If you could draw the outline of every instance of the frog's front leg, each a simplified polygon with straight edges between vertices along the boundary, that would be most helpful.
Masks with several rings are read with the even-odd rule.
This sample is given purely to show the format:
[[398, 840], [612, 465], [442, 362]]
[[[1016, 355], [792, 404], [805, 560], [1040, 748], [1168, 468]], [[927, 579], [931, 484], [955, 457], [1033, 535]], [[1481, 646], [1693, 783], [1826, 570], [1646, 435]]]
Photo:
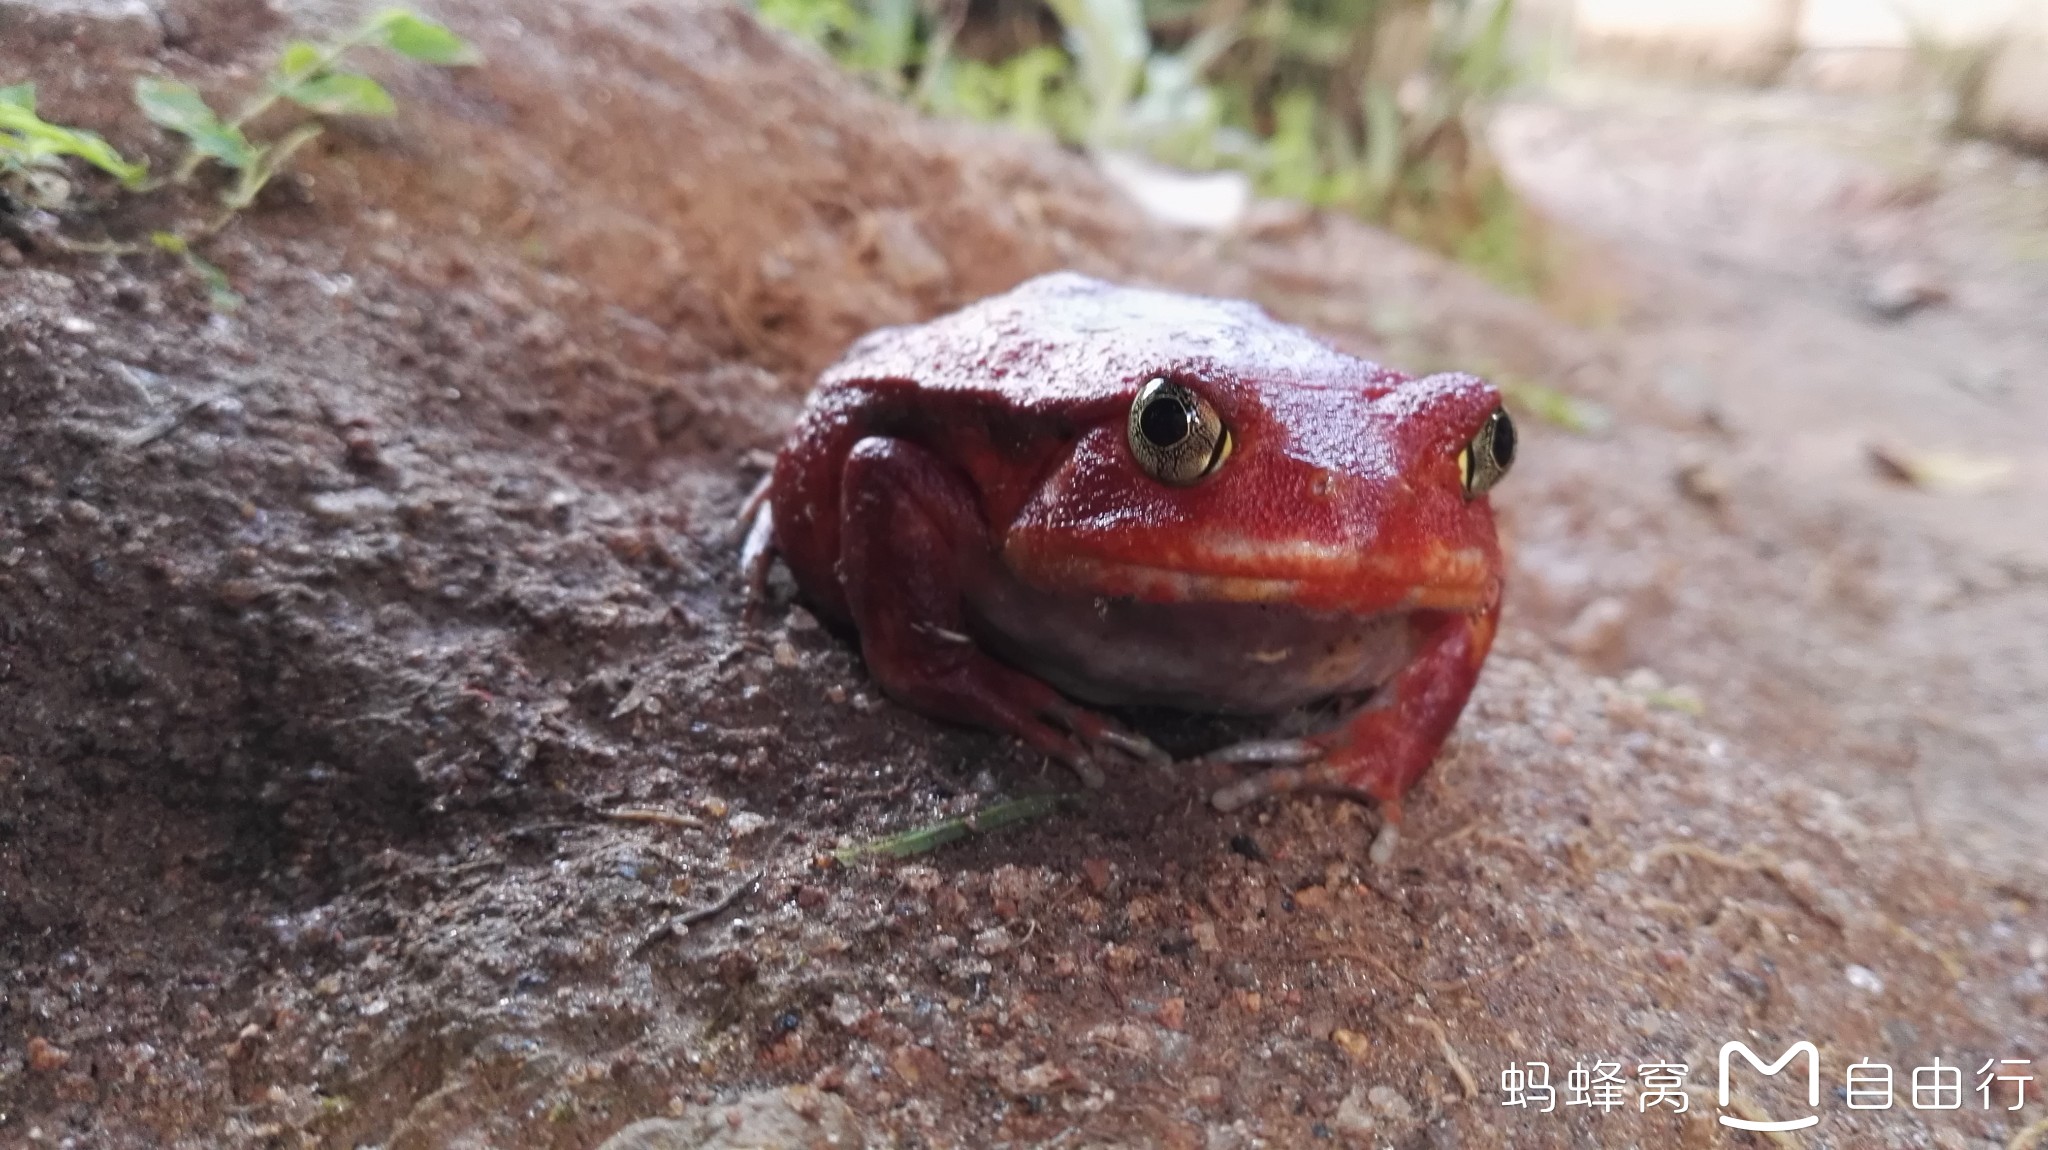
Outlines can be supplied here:
[[1269, 769], [1217, 791], [1210, 800], [1220, 810], [1231, 811], [1270, 795], [1299, 790], [1337, 791], [1375, 799], [1385, 818], [1372, 852], [1377, 863], [1391, 854], [1400, 820], [1402, 798], [1428, 768], [1466, 705], [1494, 636], [1499, 608], [1498, 599], [1472, 615], [1418, 614], [1414, 619], [1416, 653], [1408, 665], [1374, 693], [1372, 701], [1329, 730], [1303, 738], [1243, 743], [1209, 754], [1203, 762], [1266, 765]]
[[908, 441], [872, 436], [855, 444], [844, 462], [840, 495], [839, 579], [871, 673], [891, 696], [915, 709], [945, 720], [1006, 731], [1073, 768], [1090, 787], [1103, 782], [1095, 758], [1106, 753], [1160, 763], [1168, 758], [1146, 740], [1064, 698], [1046, 684], [987, 656], [968, 634], [964, 591], [969, 580], [989, 576], [994, 557], [989, 532], [966, 478], [937, 457]]

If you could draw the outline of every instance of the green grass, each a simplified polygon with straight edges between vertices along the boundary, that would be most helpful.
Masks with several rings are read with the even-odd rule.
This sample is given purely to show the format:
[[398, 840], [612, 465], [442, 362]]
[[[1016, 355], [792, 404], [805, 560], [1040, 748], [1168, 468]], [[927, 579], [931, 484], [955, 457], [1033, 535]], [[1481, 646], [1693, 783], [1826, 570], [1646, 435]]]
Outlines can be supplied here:
[[1504, 286], [1529, 294], [1539, 289], [1544, 265], [1541, 237], [1492, 162], [1474, 122], [1481, 107], [1515, 80], [1509, 40], [1514, 0], [1193, 0], [1045, 0], [1061, 32], [994, 60], [966, 58], [955, 49], [967, 30], [908, 0], [755, 0], [762, 18], [822, 47], [843, 65], [929, 112], [1046, 131], [1074, 144], [1139, 152], [1192, 169], [1235, 168], [1250, 175], [1260, 193], [1349, 212], [1459, 259]]
[[835, 851], [832, 858], [841, 865], [851, 865], [865, 859], [914, 857], [975, 834], [988, 832], [1043, 817], [1055, 811], [1065, 795], [1042, 794], [993, 804], [970, 814]]

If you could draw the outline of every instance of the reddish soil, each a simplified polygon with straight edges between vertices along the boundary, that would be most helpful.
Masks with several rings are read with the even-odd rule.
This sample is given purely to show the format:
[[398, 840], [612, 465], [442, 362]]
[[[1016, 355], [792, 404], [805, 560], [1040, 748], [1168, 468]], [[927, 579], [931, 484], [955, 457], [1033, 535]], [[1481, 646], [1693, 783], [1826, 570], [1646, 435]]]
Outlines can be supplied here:
[[[1805, 312], [1711, 310], [1780, 272], [1727, 279], [1616, 224], [1601, 264], [1621, 318], [1580, 328], [1351, 221], [1302, 218], [1241, 239], [1189, 242], [1125, 209], [1084, 160], [1038, 140], [920, 121], [725, 6], [467, 1], [439, 7], [492, 61], [459, 75], [390, 67], [400, 118], [338, 132], [211, 249], [248, 302], [221, 316], [171, 260], [66, 256], [17, 215], [0, 247], [0, 1146], [594, 1147], [636, 1118], [675, 1114], [699, 1133], [784, 1123], [767, 1143], [908, 1146], [1715, 1146], [1749, 1139], [1715, 1125], [1714, 1057], [1724, 1041], [1819, 1044], [1830, 1086], [1805, 1146], [2023, 1146], [2045, 1113], [2037, 1080], [2021, 1109], [1851, 1111], [1832, 1088], [1859, 1057], [1909, 1068], [2048, 1054], [2048, 916], [2041, 908], [2039, 730], [2040, 512], [2012, 494], [1943, 502], [1775, 439], [1841, 408], [1794, 385], [1898, 337], [1795, 281]], [[1369, 865], [1370, 811], [1319, 798], [1220, 817], [1177, 775], [1133, 775], [1048, 817], [901, 862], [832, 863], [831, 851], [1072, 781], [1001, 737], [941, 727], [882, 700], [855, 656], [777, 589], [763, 620], [746, 626], [727, 525], [817, 369], [868, 328], [932, 314], [1056, 267], [1246, 297], [1406, 367], [1458, 364], [1565, 387], [1610, 405], [1617, 426], [1598, 438], [1537, 425], [1499, 498], [1517, 563], [1506, 630], [1470, 713], [1416, 798], [1394, 863]], [[145, 151], [127, 77], [154, 69], [246, 92], [272, 40], [347, 12], [190, 0], [123, 20], [1, 4], [0, 81], [35, 78], [47, 113]], [[1688, 1109], [1503, 1108], [1500, 1071], [1524, 1060], [1688, 1064]], [[1940, 325], [1974, 322], [2035, 369], [2023, 311], [1961, 304]], [[2041, 396], [2025, 376], [1981, 442], [2016, 451]], [[1648, 370], [1686, 337], [1723, 410]], [[1744, 1083], [1736, 1113], [1805, 1111], [1783, 1078]], [[66, 225], [134, 232], [155, 217], [115, 204]], [[1572, 173], [1524, 171], [1563, 217]], [[1602, 136], [1564, 110], [1560, 131], [1597, 149]], [[1755, 355], [1787, 374], [1749, 383]]]

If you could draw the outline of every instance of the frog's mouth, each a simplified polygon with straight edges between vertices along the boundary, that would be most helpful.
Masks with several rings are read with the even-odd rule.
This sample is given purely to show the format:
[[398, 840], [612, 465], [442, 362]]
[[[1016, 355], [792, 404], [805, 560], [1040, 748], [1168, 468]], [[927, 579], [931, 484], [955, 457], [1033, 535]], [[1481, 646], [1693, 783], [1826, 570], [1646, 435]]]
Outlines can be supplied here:
[[1160, 602], [1125, 596], [1047, 592], [1004, 571], [980, 582], [969, 596], [970, 624], [977, 641], [1006, 661], [1041, 678], [1073, 697], [1100, 705], [1154, 705], [1194, 711], [1255, 715], [1279, 714], [1330, 699], [1370, 692], [1404, 668], [1414, 655], [1419, 622], [1463, 609], [1412, 605], [1367, 613], [1301, 607], [1285, 586], [1231, 584], [1233, 593], [1278, 591], [1268, 598], [1192, 594]]
[[1347, 616], [1366, 616], [1427, 610], [1468, 614], [1482, 611], [1499, 598], [1494, 558], [1478, 548], [1437, 547], [1415, 555], [1395, 557], [1298, 544], [1275, 549], [1270, 545], [1234, 553], [1205, 549], [1206, 570], [1069, 555], [1049, 561], [1013, 548], [1003, 556], [1018, 578], [1031, 586], [1074, 588], [1076, 593], [1162, 605], [1260, 605]]

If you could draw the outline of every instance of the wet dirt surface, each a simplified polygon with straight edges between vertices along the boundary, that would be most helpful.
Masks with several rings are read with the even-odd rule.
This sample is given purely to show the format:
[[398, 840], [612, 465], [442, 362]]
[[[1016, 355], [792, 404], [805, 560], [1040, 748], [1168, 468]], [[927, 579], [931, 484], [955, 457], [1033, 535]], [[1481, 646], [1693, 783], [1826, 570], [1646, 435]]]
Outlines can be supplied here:
[[[1683, 326], [1709, 351], [1729, 346], [1673, 301], [1618, 329], [1576, 329], [1368, 229], [1329, 219], [1196, 244], [1148, 228], [1070, 155], [1031, 140], [916, 121], [724, 7], [524, 4], [440, 8], [494, 63], [463, 76], [390, 70], [402, 117], [337, 135], [215, 250], [248, 303], [225, 317], [170, 263], [67, 258], [19, 236], [0, 251], [0, 1145], [592, 1147], [638, 1117], [721, 1115], [775, 1086], [800, 1126], [845, 1123], [872, 1146], [1723, 1145], [1711, 1067], [1721, 1042], [1819, 1043], [1831, 1078], [1861, 1056], [1906, 1067], [2036, 1057], [2048, 1048], [2048, 939], [2019, 792], [1945, 782], [1977, 760], [2000, 786], [2027, 787], [2028, 624], [2044, 600], [2024, 550], [1967, 549], [1969, 512], [1887, 510], [1923, 495], [1780, 469], [1772, 418], [1752, 440], [1708, 427], [1643, 369]], [[728, 522], [817, 369], [868, 327], [930, 314], [1059, 266], [1246, 297], [1408, 367], [1455, 363], [1564, 384], [1613, 405], [1617, 427], [1598, 439], [1537, 426], [1500, 500], [1517, 566], [1506, 630], [1465, 722], [1419, 792], [1393, 865], [1368, 865], [1372, 813], [1339, 800], [1289, 801], [1224, 818], [1174, 774], [1132, 776], [1047, 818], [903, 862], [833, 863], [832, 850], [1073, 781], [1002, 738], [943, 728], [883, 701], [851, 652], [777, 588], [759, 624], [744, 626]], [[0, 41], [3, 76], [34, 75], [48, 113], [141, 145], [116, 77], [155, 67], [230, 89], [253, 78], [236, 5], [174, 5], [138, 32], [87, 22]], [[1688, 1099], [1533, 1114], [1500, 1106], [1500, 1070], [1521, 1060], [1688, 1064]], [[2001, 1147], [2044, 1115], [2036, 1082], [2023, 1109], [1850, 1111], [1830, 1093], [1808, 1145]], [[1922, 821], [1885, 765], [1903, 735], [1872, 718], [1908, 712], [1938, 818]], [[1674, 478], [1701, 451], [1730, 478], [1706, 506]], [[1738, 1108], [1800, 1111], [1783, 1081], [1755, 1081]], [[1967, 588], [1953, 607], [1914, 597], [1928, 577]], [[1944, 729], [2010, 757], [1942, 755]]]

